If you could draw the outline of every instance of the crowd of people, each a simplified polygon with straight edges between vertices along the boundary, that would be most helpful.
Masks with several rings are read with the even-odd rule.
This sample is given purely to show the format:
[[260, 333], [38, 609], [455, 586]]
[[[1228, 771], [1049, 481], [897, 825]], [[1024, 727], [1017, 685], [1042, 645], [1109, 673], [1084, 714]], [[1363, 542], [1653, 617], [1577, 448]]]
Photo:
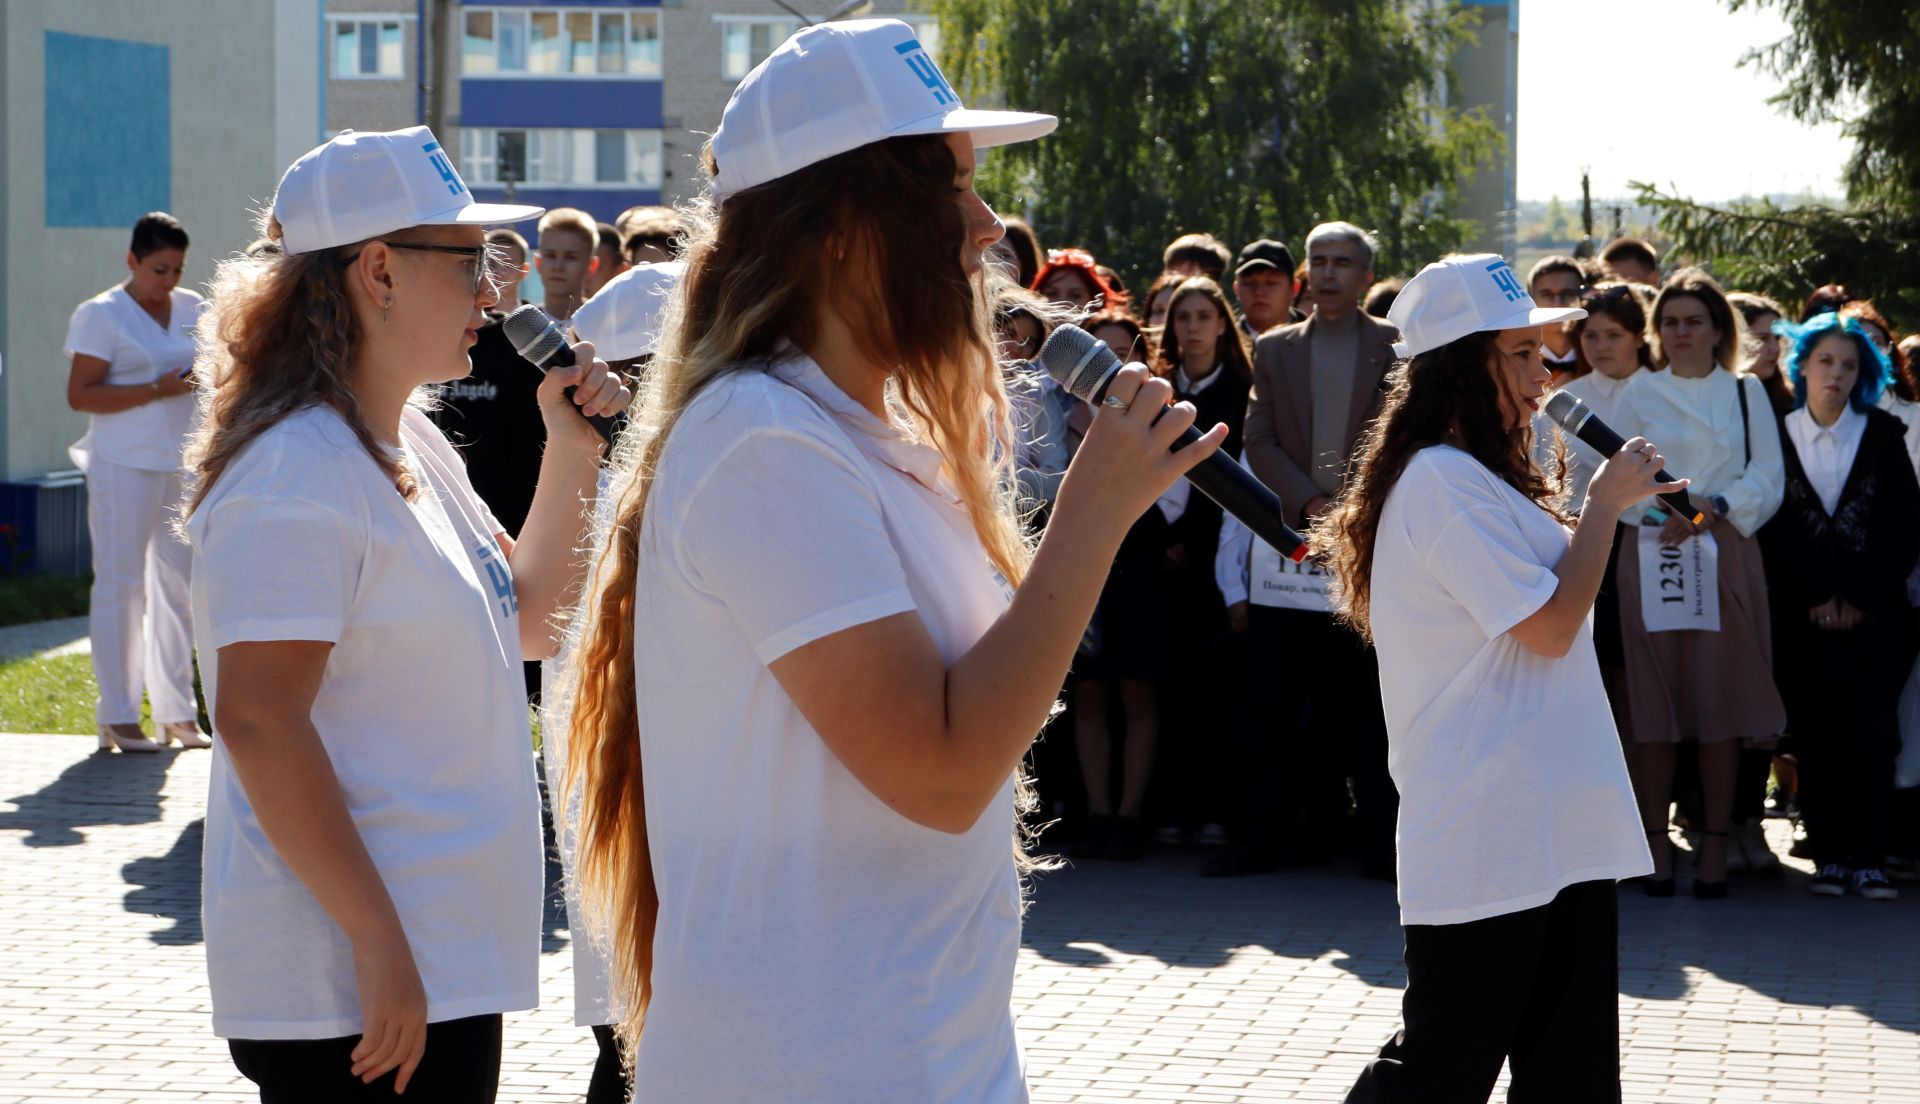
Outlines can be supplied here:
[[[427, 128], [336, 135], [287, 168], [253, 247], [221, 262], [209, 301], [178, 290], [187, 233], [160, 213], [135, 227], [126, 282], [80, 306], [69, 335], [71, 405], [88, 413], [102, 749], [154, 752], [136, 721], [144, 687], [166, 739], [207, 746], [188, 708], [194, 653], [215, 727], [202, 880], [213, 1028], [263, 1099], [495, 1099], [504, 1014], [535, 1006], [544, 863], [527, 697], [547, 675], [542, 732], [575, 942], [575, 1015], [601, 1042], [589, 1099], [1026, 1100], [1011, 1000], [1030, 833], [1056, 824], [1077, 857], [1134, 860], [1160, 836], [1225, 842], [1199, 873], [1234, 877], [1356, 854], [1364, 874], [1398, 881], [1409, 979], [1405, 1020], [1348, 1099], [1484, 1098], [1505, 1061], [1520, 1092], [1618, 1098], [1616, 879], [1674, 894], [1673, 825], [1693, 833], [1693, 897], [1727, 897], [1729, 871], [1779, 865], [1756, 823], [1768, 805], [1798, 812], [1815, 893], [1889, 899], [1913, 872], [1916, 781], [1901, 772], [1903, 689], [1915, 683], [1920, 511], [1913, 352], [1870, 303], [1828, 286], [1796, 313], [1620, 239], [1592, 262], [1549, 256], [1522, 279], [1499, 256], [1446, 256], [1405, 281], [1380, 280], [1375, 238], [1345, 221], [1231, 251], [1207, 234], [1176, 238], [1140, 300], [1085, 248], [1043, 251], [1028, 225], [999, 219], [973, 188], [978, 149], [1044, 137], [1053, 115], [964, 108], [904, 22], [868, 19], [807, 27], [742, 80], [702, 157], [708, 198], [682, 212], [638, 207], [608, 226], [579, 211], [476, 202]], [[1320, 558], [1284, 559], [1180, 478], [1222, 447], [1268, 486]], [[1073, 321], [1125, 356], [1093, 407], [1033, 369], [1051, 330]], [[504, 325], [535, 265], [546, 312], [576, 338], [566, 363], [529, 364]], [[1569, 393], [1633, 440], [1605, 458], [1540, 419]], [[1689, 480], [1690, 499], [1647, 497], [1663, 464]]]
[[[1920, 411], [1915, 405], [1920, 334], [1904, 339], [1872, 303], [1837, 285], [1812, 290], [1797, 310], [1757, 293], [1724, 290], [1703, 267], [1664, 269], [1653, 244], [1621, 237], [1590, 258], [1549, 255], [1528, 270], [1523, 289], [1542, 308], [1584, 308], [1587, 317], [1546, 327], [1542, 354], [1554, 381], [1619, 432], [1657, 441], [1675, 473], [1691, 479], [1701, 516], [1684, 519], [1652, 499], [1622, 514], [1593, 623], [1597, 650], [1656, 867], [1640, 885], [1650, 897], [1675, 893], [1675, 828], [1693, 855], [1693, 896], [1724, 897], [1730, 872], [1779, 870], [1762, 819], [1792, 818], [1791, 854], [1813, 860], [1812, 893], [1892, 899], [1920, 849], [1920, 779], [1897, 772], [1903, 691], [1914, 682], [1920, 551]], [[1136, 860], [1151, 840], [1213, 839], [1230, 845], [1202, 863], [1200, 874], [1227, 877], [1321, 862], [1349, 848], [1369, 876], [1394, 877], [1394, 794], [1373, 651], [1335, 616], [1325, 575], [1289, 564], [1204, 498], [1179, 485], [1136, 522], [1113, 569], [1070, 679], [1067, 720], [1036, 748], [1034, 765], [1047, 810], [1077, 857]], [[1137, 298], [1086, 248], [1042, 249], [1028, 225], [1012, 218], [998, 252], [1020, 287], [998, 303], [998, 334], [1022, 401], [1019, 485], [1037, 527], [1089, 415], [1081, 403], [1029, 365], [1052, 326], [1070, 320], [1171, 383], [1280, 498], [1290, 524], [1308, 531], [1342, 493], [1358, 444], [1390, 385], [1398, 333], [1385, 317], [1404, 281], [1375, 271], [1376, 243], [1364, 229], [1334, 221], [1312, 229], [1299, 267], [1286, 243], [1258, 239], [1235, 253], [1205, 233], [1175, 238], [1145, 296]], [[1717, 616], [1691, 627], [1648, 615], [1643, 563], [1663, 572], [1695, 547], [1711, 547], [1698, 586], [1712, 590]], [[1539, 416], [1533, 430], [1542, 468], [1564, 473], [1568, 509], [1578, 509], [1600, 456]], [[1908, 743], [1920, 737], [1920, 692], [1907, 696]]]

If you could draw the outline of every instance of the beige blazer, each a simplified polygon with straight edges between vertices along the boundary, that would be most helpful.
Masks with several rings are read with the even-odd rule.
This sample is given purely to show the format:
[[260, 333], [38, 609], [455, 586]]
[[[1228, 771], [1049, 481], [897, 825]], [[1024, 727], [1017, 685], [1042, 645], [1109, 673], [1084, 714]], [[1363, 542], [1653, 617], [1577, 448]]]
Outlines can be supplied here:
[[[1281, 500], [1286, 517], [1295, 525], [1305, 527], [1304, 506], [1320, 492], [1309, 475], [1314, 408], [1309, 344], [1318, 316], [1311, 316], [1304, 322], [1279, 327], [1258, 338], [1254, 348], [1252, 389], [1243, 433], [1247, 465]], [[1356, 320], [1359, 327], [1348, 422], [1341, 437], [1346, 458], [1351, 459], [1356, 439], [1381, 411], [1386, 374], [1395, 360], [1391, 346], [1400, 336], [1393, 325], [1363, 313]]]

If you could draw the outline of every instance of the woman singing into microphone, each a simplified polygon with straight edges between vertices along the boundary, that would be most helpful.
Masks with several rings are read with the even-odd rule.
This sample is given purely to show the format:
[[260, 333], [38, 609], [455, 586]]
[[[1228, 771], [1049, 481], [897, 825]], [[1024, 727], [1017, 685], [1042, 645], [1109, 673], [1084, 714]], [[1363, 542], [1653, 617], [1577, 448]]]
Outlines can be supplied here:
[[1532, 461], [1530, 424], [1551, 379], [1541, 355], [1542, 325], [1585, 316], [1581, 309], [1537, 309], [1503, 259], [1482, 255], [1448, 258], [1423, 270], [1401, 292], [1389, 314], [1404, 336], [1392, 391], [1363, 448], [1357, 474], [1317, 537], [1337, 578], [1343, 615], [1378, 647], [1393, 780], [1399, 789], [1399, 885], [1408, 976], [1403, 1029], [1390, 1040], [1347, 1097], [1350, 1102], [1486, 1100], [1504, 1061], [1511, 1062], [1513, 1099], [1577, 1102], [1619, 1100], [1615, 881], [1652, 868], [1594, 653], [1589, 620], [1620, 510], [1648, 494], [1664, 460], [1638, 437], [1597, 469], [1572, 532], [1554, 502], [1557, 487]]
[[584, 788], [580, 865], [587, 902], [610, 922], [616, 999], [633, 1052], [636, 1101], [1010, 1103], [1029, 1099], [1009, 1004], [1022, 908], [1015, 820], [1017, 768], [1053, 704], [1123, 534], [1168, 485], [1219, 445], [1223, 426], [1176, 454], [1168, 450], [1195, 415], [1140, 366], [1120, 371], [1064, 478], [1044, 541], [1030, 556], [1013, 508], [1012, 435], [996, 364], [985, 253], [1002, 228], [973, 188], [975, 148], [1040, 137], [1055, 126], [1051, 116], [964, 109], [904, 22], [876, 20], [820, 24], [791, 37], [738, 86], [704, 157], [717, 203], [694, 219], [680, 294], [619, 462], [617, 518], [590, 591], [575, 690], [568, 784]]

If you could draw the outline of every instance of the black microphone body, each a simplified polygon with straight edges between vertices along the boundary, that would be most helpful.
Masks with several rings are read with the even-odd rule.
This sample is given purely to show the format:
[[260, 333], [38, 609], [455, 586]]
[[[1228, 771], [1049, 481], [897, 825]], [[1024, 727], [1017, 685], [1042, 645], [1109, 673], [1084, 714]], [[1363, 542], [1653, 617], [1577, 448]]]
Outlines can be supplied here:
[[[1308, 551], [1305, 538], [1286, 524], [1279, 498], [1237, 460], [1217, 450], [1185, 475], [1188, 481], [1288, 559], [1297, 563], [1304, 559]], [[1049, 337], [1035, 360], [1068, 392], [1097, 407], [1105, 396], [1107, 386], [1123, 363], [1113, 351], [1078, 327], [1062, 324]], [[1199, 441], [1204, 433], [1197, 427], [1189, 425], [1169, 451], [1176, 451]]]
[[[1613, 458], [1625, 446], [1625, 439], [1608, 426], [1583, 403], [1561, 391], [1548, 401], [1546, 411], [1562, 428], [1566, 429], [1605, 458]], [[1698, 524], [1705, 515], [1695, 507], [1686, 491], [1682, 489], [1658, 493], [1658, 497], [1680, 516]], [[1662, 468], [1655, 476], [1656, 482], [1673, 483], [1678, 481]], [[1572, 402], [1556, 405], [1563, 395]]]
[[[556, 369], [574, 366], [577, 362], [573, 349], [556, 321], [536, 304], [525, 304], [513, 311], [503, 322], [503, 333], [519, 354], [543, 373]], [[602, 415], [581, 415], [612, 447], [620, 425], [615, 419]], [[567, 387], [564, 393], [571, 402], [576, 387]]]

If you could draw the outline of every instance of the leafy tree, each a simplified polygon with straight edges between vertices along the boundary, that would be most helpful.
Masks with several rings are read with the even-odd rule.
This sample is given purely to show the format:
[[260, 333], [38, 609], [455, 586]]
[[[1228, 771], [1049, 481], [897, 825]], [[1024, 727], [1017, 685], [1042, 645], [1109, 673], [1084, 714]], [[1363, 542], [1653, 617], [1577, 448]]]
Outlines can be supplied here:
[[1813, 289], [1829, 283], [1846, 285], [1857, 296], [1871, 299], [1902, 331], [1920, 330], [1920, 212], [1881, 206], [1842, 210], [1818, 204], [1781, 209], [1768, 199], [1713, 206], [1662, 193], [1651, 185], [1635, 183], [1640, 202], [1658, 210], [1660, 228], [1674, 242], [1674, 251], [1709, 266], [1725, 286], [1765, 292], [1793, 310]]
[[1811, 124], [1838, 121], [1857, 146], [1844, 175], [1854, 203], [1884, 200], [1911, 207], [1920, 201], [1920, 3], [1913, 0], [1727, 0], [1730, 11], [1778, 7], [1790, 30], [1787, 38], [1749, 52], [1743, 60], [1782, 80], [1786, 87], [1770, 101], [1785, 108], [1794, 118]]
[[1470, 237], [1471, 225], [1449, 213], [1455, 186], [1500, 140], [1485, 119], [1439, 103], [1436, 78], [1453, 47], [1470, 33], [1471, 20], [1453, 6], [1373, 0], [930, 0], [943, 28], [943, 68], [972, 99], [1058, 114], [1062, 127], [1047, 139], [994, 151], [982, 170], [982, 186], [1008, 210], [1028, 212], [1049, 244], [1082, 244], [1123, 273], [1153, 276], [1166, 241], [1185, 231], [1211, 231], [1233, 246], [1264, 235], [1299, 241], [1320, 220], [1343, 219], [1378, 231], [1384, 246], [1375, 270], [1409, 272]]
[[1752, 51], [1742, 60], [1784, 81], [1784, 89], [1770, 101], [1805, 123], [1839, 121], [1857, 146], [1844, 171], [1849, 194], [1845, 209], [1813, 203], [1783, 208], [1767, 200], [1713, 206], [1635, 183], [1641, 202], [1657, 209], [1662, 232], [1672, 239], [1675, 251], [1709, 264], [1728, 284], [1765, 291], [1788, 304], [1799, 303], [1815, 287], [1836, 282], [1875, 302], [1901, 329], [1920, 329], [1920, 63], [1920, 0], [1725, 0], [1730, 9], [1779, 7], [1790, 31], [1784, 39]]

